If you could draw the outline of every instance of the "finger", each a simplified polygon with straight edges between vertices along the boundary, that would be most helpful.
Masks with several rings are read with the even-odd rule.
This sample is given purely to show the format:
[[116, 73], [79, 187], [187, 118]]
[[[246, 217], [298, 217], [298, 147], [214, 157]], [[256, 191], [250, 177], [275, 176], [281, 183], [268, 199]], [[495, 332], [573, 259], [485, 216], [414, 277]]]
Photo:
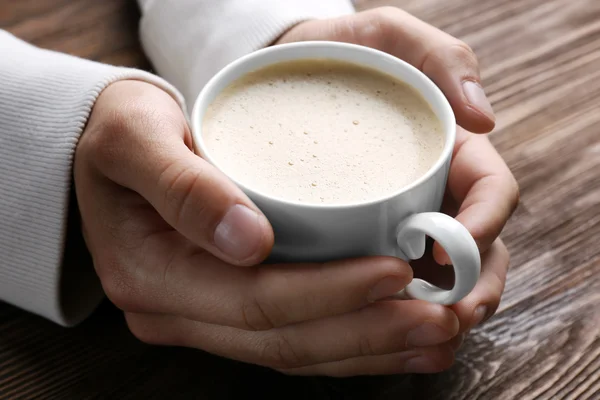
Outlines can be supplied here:
[[177, 345], [198, 348], [212, 353], [246, 362], [277, 368], [288, 369], [357, 357], [380, 355], [398, 352], [415, 347], [428, 347], [446, 342], [458, 332], [458, 322], [453, 312], [446, 307], [421, 301], [382, 301], [355, 312], [333, 317], [301, 323], [267, 331], [254, 332], [196, 322], [178, 317], [143, 314], [128, 314], [127, 319], [130, 330], [144, 342]]
[[459, 124], [472, 132], [482, 133], [491, 131], [495, 124], [495, 117], [491, 106], [482, 88], [477, 58], [468, 45], [409, 14], [395, 7], [381, 7], [353, 15], [325, 21], [318, 20], [300, 24], [282, 37], [281, 43], [305, 40], [330, 40], [354, 43], [382, 50], [404, 60], [420, 69], [434, 81], [444, 93], [452, 106]]
[[447, 343], [454, 352], [457, 352], [461, 347], [466, 337], [466, 333], [459, 333], [458, 335], [454, 337], [449, 341]]
[[[253, 265], [263, 260], [270, 251], [273, 241], [273, 232], [266, 218], [240, 189], [215, 168], [190, 151], [190, 134], [183, 114], [176, 102], [169, 96], [150, 84], [142, 85], [138, 82], [122, 81], [109, 86], [103, 93], [103, 102], [96, 106], [107, 110], [95, 110], [93, 115], [112, 115], [97, 125], [102, 134], [93, 135], [95, 141], [91, 147], [94, 151], [90, 156], [98, 170], [112, 181], [137, 192], [147, 199], [167, 222], [197, 245], [228, 262], [240, 265]], [[147, 105], [149, 98], [154, 102]], [[121, 98], [129, 99], [126, 103]]]
[[[238, 268], [221, 261], [209, 253], [200, 251], [194, 246], [188, 244], [175, 234], [154, 234], [144, 239], [141, 246], [116, 252], [112, 249], [96, 252], [101, 254], [94, 261], [107, 296], [121, 309], [129, 311], [171, 314], [203, 322], [230, 326], [248, 330], [266, 330], [292, 323], [345, 313], [359, 309], [374, 301], [391, 296], [406, 286], [412, 280], [412, 270], [408, 264], [394, 257], [374, 257], [330, 262], [322, 264], [304, 264], [266, 265], [256, 268]], [[126, 221], [119, 231], [126, 232], [137, 230]], [[116, 243], [126, 241], [117, 237], [112, 240]]]
[[466, 332], [491, 317], [495, 312], [500, 302], [503, 291], [509, 264], [509, 254], [505, 246], [501, 240], [497, 239], [487, 252], [482, 255], [482, 272], [479, 280], [472, 292], [458, 303], [450, 307], [456, 314], [460, 322], [460, 332]]
[[[474, 238], [481, 253], [485, 252], [495, 240], [518, 205], [519, 199], [519, 193], [518, 184], [504, 161], [495, 149], [486, 136], [472, 134], [460, 128], [457, 131], [457, 140], [448, 178], [447, 189], [455, 202], [460, 205], [456, 219], [464, 225]], [[441, 264], [449, 264], [450, 260], [438, 243], [435, 243], [433, 253], [436, 261]]]
[[165, 229], [165, 224], [155, 211], [134, 193], [113, 184], [88, 185], [91, 180], [78, 174], [78, 192], [82, 197], [81, 211], [90, 232], [88, 243], [94, 257], [94, 264], [108, 298], [120, 308], [127, 311], [173, 314], [196, 320], [251, 330], [264, 330], [301, 321], [354, 311], [374, 301], [393, 295], [406, 286], [412, 278], [412, 270], [406, 262], [394, 257], [372, 257], [319, 264], [276, 264], [264, 265], [259, 268], [237, 268], [198, 248], [170, 229]]
[[454, 361], [454, 353], [449, 345], [440, 345], [384, 355], [359, 357], [339, 361], [289, 369], [278, 370], [286, 375], [348, 377], [362, 375], [383, 375], [413, 373], [436, 373], [450, 368]]

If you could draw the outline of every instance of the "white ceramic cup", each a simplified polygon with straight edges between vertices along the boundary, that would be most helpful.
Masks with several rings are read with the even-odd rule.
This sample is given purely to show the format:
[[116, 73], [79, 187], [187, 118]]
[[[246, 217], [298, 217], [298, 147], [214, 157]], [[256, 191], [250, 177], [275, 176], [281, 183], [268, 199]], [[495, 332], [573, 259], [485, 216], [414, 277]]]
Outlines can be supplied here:
[[426, 235], [434, 239], [445, 249], [453, 264], [456, 282], [451, 290], [445, 290], [416, 278], [398, 295], [443, 304], [454, 304], [467, 295], [475, 285], [480, 275], [480, 255], [475, 242], [465, 227], [454, 219], [439, 212], [443, 197], [456, 135], [455, 117], [449, 103], [439, 88], [419, 70], [395, 57], [367, 47], [335, 42], [300, 42], [266, 48], [243, 57], [228, 65], [213, 77], [200, 93], [192, 111], [191, 120], [195, 151], [218, 169], [220, 165], [212, 156], [203, 139], [202, 121], [207, 108], [220, 92], [235, 80], [254, 70], [281, 62], [305, 59], [330, 59], [362, 65], [388, 74], [412, 86], [426, 99], [443, 125], [445, 142], [441, 156], [426, 174], [411, 184], [374, 200], [348, 204], [307, 204], [280, 198], [255, 190], [231, 178], [254, 202], [268, 218], [275, 232], [275, 242], [270, 259], [289, 262], [312, 262], [371, 255], [395, 256], [405, 260], [418, 259], [424, 255]]

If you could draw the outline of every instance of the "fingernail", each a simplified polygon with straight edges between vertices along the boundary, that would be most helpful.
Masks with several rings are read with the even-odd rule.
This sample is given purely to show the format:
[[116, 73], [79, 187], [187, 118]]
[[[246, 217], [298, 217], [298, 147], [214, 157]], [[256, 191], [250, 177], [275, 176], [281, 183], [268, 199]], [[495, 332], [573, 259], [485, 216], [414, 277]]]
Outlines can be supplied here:
[[472, 81], [464, 81], [463, 84], [463, 90], [466, 97], [470, 104], [484, 114], [493, 121], [495, 121], [494, 113], [491, 105], [483, 89], [479, 83]]
[[404, 365], [404, 371], [407, 373], [426, 373], [430, 371], [435, 370], [435, 366], [433, 361], [429, 358], [424, 356], [417, 356], [406, 361]]
[[427, 322], [408, 332], [406, 339], [406, 346], [410, 347], [429, 346], [439, 344], [448, 341], [452, 336], [435, 324]]
[[245, 206], [237, 204], [229, 209], [217, 227], [214, 234], [214, 242], [218, 249], [226, 255], [236, 260], [241, 261], [245, 260], [254, 255], [258, 249], [262, 240], [263, 234], [263, 227], [261, 221], [262, 216]]
[[487, 314], [487, 307], [484, 305], [479, 305], [475, 310], [472, 317], [473, 323], [471, 327], [471, 329], [476, 326], [480, 324], [486, 316]]
[[380, 280], [369, 292], [367, 299], [370, 302], [374, 302], [394, 295], [401, 290], [404, 285], [405, 287], [405, 282], [398, 277], [394, 276], [389, 276]]

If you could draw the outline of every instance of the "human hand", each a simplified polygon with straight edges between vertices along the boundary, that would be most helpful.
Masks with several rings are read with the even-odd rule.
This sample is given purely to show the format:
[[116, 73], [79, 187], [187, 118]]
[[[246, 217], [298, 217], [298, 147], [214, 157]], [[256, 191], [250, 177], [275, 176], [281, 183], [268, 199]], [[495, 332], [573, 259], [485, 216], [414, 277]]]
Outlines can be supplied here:
[[437, 372], [453, 362], [451, 338], [457, 335], [459, 322], [454, 312], [440, 305], [414, 301], [374, 301], [390, 296], [403, 288], [412, 278], [412, 269], [401, 260], [387, 257], [374, 257], [320, 264], [268, 265], [253, 267], [266, 257], [273, 243], [273, 232], [267, 220], [241, 190], [221, 173], [192, 152], [190, 132], [180, 107], [169, 95], [153, 85], [137, 81], [119, 81], [106, 88], [98, 98], [75, 154], [75, 188], [82, 220], [82, 231], [107, 297], [124, 312], [130, 330], [143, 341], [155, 344], [193, 347], [226, 357], [279, 369], [288, 373], [325, 373], [333, 375], [348, 374], [344, 365], [354, 365], [355, 373], [408, 372]]
[[[477, 135], [459, 128], [442, 211], [456, 218], [466, 227], [474, 238], [481, 253], [481, 276], [475, 287], [467, 296], [457, 303], [449, 307], [457, 316], [459, 323], [458, 333], [446, 342], [446, 347], [438, 346], [438, 353], [430, 353], [428, 357], [438, 357], [446, 363], [444, 368], [450, 367], [454, 356], [465, 336], [472, 328], [481, 323], [494, 314], [500, 302], [509, 265], [509, 256], [506, 247], [498, 235], [518, 203], [518, 189], [515, 181], [507, 166], [491, 144], [485, 135]], [[402, 352], [392, 355], [381, 355], [374, 357], [365, 357], [293, 370], [298, 374], [315, 374], [341, 376], [347, 376], [363, 374], [384, 374], [406, 372], [395, 367], [394, 362], [401, 363], [406, 356]], [[433, 257], [426, 257], [414, 263], [416, 276], [444, 287], [453, 281], [453, 273], [451, 268], [439, 267], [450, 262], [448, 257], [440, 246], [435, 244], [432, 252]], [[428, 302], [417, 300], [402, 300], [397, 303], [408, 303], [416, 312]], [[442, 369], [441, 362], [438, 366]]]
[[[334, 19], [309, 21], [296, 25], [279, 39], [276, 44], [314, 40], [327, 40], [354, 43], [382, 50], [404, 60], [418, 68], [432, 79], [441, 89], [450, 102], [459, 125], [473, 132], [484, 133], [491, 131], [496, 123], [491, 106], [481, 86], [477, 59], [468, 45], [397, 8], [391, 7], [382, 7]], [[476, 325], [493, 315], [499, 303], [503, 289], [509, 262], [508, 251], [498, 236], [518, 203], [518, 186], [510, 171], [485, 135], [477, 135], [458, 128], [443, 210], [464, 224], [473, 236], [482, 254], [482, 272], [480, 280], [472, 292], [464, 299], [451, 307], [456, 313], [460, 321], [460, 335], [454, 339], [454, 344], [460, 342], [462, 335]], [[436, 275], [446, 275], [450, 269], [440, 270], [430, 262], [428, 266], [421, 263], [420, 272], [434, 282]], [[450, 262], [442, 248], [436, 244], [433, 249], [434, 258], [440, 264], [446, 264]]]
[[396, 7], [381, 7], [338, 18], [322, 20], [310, 20], [296, 25], [282, 36], [275, 44], [281, 44], [302, 41], [323, 40], [344, 42], [362, 45], [380, 50], [400, 58], [418, 68], [433, 80], [444, 93], [450, 102], [455, 113], [459, 125], [472, 132], [483, 133], [491, 131], [495, 124], [495, 118], [490, 104], [481, 86], [478, 63], [476, 56], [468, 45], [409, 14]]
[[[474, 327], [493, 315], [501, 299], [509, 263], [509, 253], [498, 235], [518, 203], [518, 188], [510, 171], [485, 135], [476, 135], [459, 128], [442, 211], [456, 218], [468, 229], [473, 236], [481, 253], [482, 267], [480, 278], [475, 287], [464, 299], [447, 308], [454, 312], [459, 322], [458, 333], [446, 342], [447, 347], [439, 346], [427, 356], [432, 358], [437, 357], [445, 363], [444, 368], [450, 367], [455, 353], [461, 345], [466, 334]], [[363, 374], [385, 374], [405, 372], [393, 364], [402, 362], [407, 355], [401, 353], [353, 359], [293, 370], [297, 374], [316, 374], [340, 376], [349, 376]], [[415, 275], [428, 281], [444, 287], [453, 281], [453, 272], [451, 268], [439, 266], [450, 262], [448, 257], [440, 246], [435, 243], [432, 253], [434, 259], [427, 256], [413, 263], [415, 267]], [[416, 312], [429, 303], [419, 300], [401, 300], [396, 303], [405, 303]], [[443, 370], [441, 362], [438, 367]]]
[[[467, 228], [475, 240], [482, 256], [482, 269], [480, 279], [471, 293], [452, 307], [460, 321], [460, 333], [464, 333], [486, 320], [494, 314], [501, 300], [509, 264], [509, 254], [499, 235], [520, 201], [518, 185], [506, 164], [485, 135], [476, 135], [458, 127], [457, 137], [448, 179], [446, 195], [442, 207], [442, 211], [454, 217]], [[450, 264], [450, 260], [441, 247], [436, 243], [433, 249], [433, 255], [438, 264]]]
[[[493, 315], [499, 304], [503, 290], [509, 263], [509, 254], [499, 235], [518, 203], [518, 187], [515, 180], [507, 166], [491, 144], [486, 136], [470, 133], [459, 127], [447, 184], [446, 194], [442, 207], [442, 211], [454, 217], [464, 225], [475, 239], [482, 256], [482, 269], [480, 279], [474, 289], [458, 303], [451, 306], [460, 320], [460, 335], [464, 334]], [[433, 247], [433, 259], [429, 258], [417, 263], [417, 275], [430, 282], [442, 284], [452, 281], [452, 268], [439, 268], [435, 262], [442, 265], [451, 263], [441, 246], [436, 243]]]

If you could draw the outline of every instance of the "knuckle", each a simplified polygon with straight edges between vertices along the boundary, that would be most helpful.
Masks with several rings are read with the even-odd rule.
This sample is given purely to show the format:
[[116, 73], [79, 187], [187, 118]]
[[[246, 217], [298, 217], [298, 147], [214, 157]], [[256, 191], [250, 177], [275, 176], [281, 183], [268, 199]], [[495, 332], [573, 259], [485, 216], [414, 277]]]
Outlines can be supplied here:
[[375, 48], [379, 48], [378, 42], [381, 35], [381, 24], [378, 22], [374, 23], [370, 22], [366, 24], [356, 24], [352, 29], [358, 43], [362, 45]]
[[115, 258], [105, 258], [96, 268], [98, 274], [101, 281], [104, 292], [110, 301], [121, 310], [134, 310], [138, 308], [136, 291], [133, 276], [126, 268], [123, 263]]
[[185, 345], [178, 336], [165, 329], [153, 321], [143, 316], [133, 314], [129, 313], [125, 313], [125, 317], [128, 329], [135, 338], [144, 343], [151, 345], [160, 345], [183, 346]]
[[383, 6], [373, 9], [372, 10], [372, 15], [380, 20], [384, 23], [387, 24], [391, 22], [395, 22], [398, 21], [398, 18], [402, 11], [400, 8], [392, 6]]
[[112, 107], [106, 111], [100, 124], [102, 135], [100, 138], [102, 143], [112, 144], [116, 141], [124, 139], [128, 133], [133, 130], [135, 122], [143, 118], [140, 114], [142, 114], [142, 106], [133, 99], [125, 99], [117, 107]]
[[377, 353], [374, 349], [371, 339], [367, 336], [361, 336], [359, 339], [359, 352], [358, 354], [362, 357], [366, 357], [373, 356], [377, 355]]
[[277, 326], [267, 313], [266, 311], [267, 307], [255, 296], [244, 302], [242, 306], [242, 312], [243, 328], [247, 330], [256, 331], [264, 331], [273, 329]]
[[[93, 125], [92, 129], [81, 137], [88, 145], [92, 158], [98, 166], [113, 168], [117, 167], [118, 160], [123, 156], [123, 152], [127, 150], [133, 125], [132, 117], [129, 113], [131, 107], [127, 106], [121, 107], [111, 107], [104, 110], [99, 121]], [[127, 104], [132, 103], [124, 101]]]
[[360, 44], [367, 46], [376, 48], [385, 51], [389, 51], [391, 47], [390, 43], [396, 40], [396, 34], [394, 31], [397, 24], [399, 9], [391, 6], [387, 6], [371, 10], [360, 14], [360, 17], [353, 20], [352, 30], [356, 41]]
[[112, 107], [105, 113], [105, 117], [102, 121], [102, 126], [104, 131], [111, 133], [117, 136], [121, 135], [129, 131], [132, 127], [132, 123], [135, 117], [135, 114], [140, 112], [140, 107], [135, 101], [128, 99], [130, 100], [123, 100], [121, 104], [116, 107]]
[[459, 42], [452, 45], [448, 48], [449, 55], [453, 58], [459, 61], [460, 64], [464, 65], [468, 68], [478, 70], [478, 61], [476, 56], [474, 52], [469, 45], [461, 41], [457, 41]]
[[199, 200], [201, 198], [197, 194], [203, 192], [202, 177], [196, 168], [190, 168], [178, 162], [175, 162], [168, 165], [161, 174], [159, 178], [159, 187], [163, 188], [164, 197], [163, 201], [166, 209], [169, 214], [168, 218], [176, 226], [186, 219], [190, 217], [193, 209], [194, 219], [202, 221], [207, 228], [216, 227], [218, 220], [218, 216], [212, 216], [208, 208], [206, 203]]
[[469, 46], [466, 42], [459, 40], [457, 40], [454, 44], [450, 46], [450, 49], [456, 54], [460, 57], [460, 56], [465, 57], [475, 57], [475, 54], [470, 45]]
[[273, 369], [289, 369], [303, 366], [302, 360], [285, 335], [281, 334], [274, 334], [263, 342], [260, 357], [262, 364]]
[[458, 40], [448, 44], [432, 48], [428, 53], [423, 62], [422, 67], [423, 70], [433, 69], [460, 70], [463, 79], [479, 79], [479, 65], [477, 57], [468, 44]]
[[[298, 320], [298, 313], [294, 311], [299, 308], [294, 305], [299, 300], [295, 297], [290, 297], [288, 288], [290, 288], [292, 283], [289, 276], [286, 271], [278, 268], [270, 268], [266, 267], [255, 270], [253, 290], [251, 292], [251, 300], [246, 305], [246, 314], [252, 326], [261, 330], [266, 330], [281, 327], [291, 322]], [[311, 308], [310, 303], [302, 301], [302, 309], [305, 311]]]
[[132, 335], [142, 342], [148, 344], [158, 344], [158, 338], [156, 334], [155, 335], [155, 330], [135, 317], [131, 315], [126, 313], [126, 320], [127, 326]]
[[109, 106], [104, 106], [98, 117], [94, 119], [88, 132], [82, 136], [82, 141], [88, 150], [88, 154], [98, 167], [102, 169], [117, 172], [124, 160], [128, 160], [131, 156], [132, 147], [139, 150], [155, 145], [159, 137], [175, 123], [168, 113], [162, 112], [147, 99], [140, 96], [130, 96], [114, 103]]
[[[380, 355], [392, 352], [402, 351], [406, 349], [405, 340], [398, 340], [398, 338], [406, 335], [406, 327], [403, 322], [398, 324], [392, 324], [389, 329], [381, 330], [368, 330], [360, 336], [355, 344], [356, 353], [360, 356], [373, 356]], [[405, 313], [399, 305], [392, 301], [376, 303], [372, 304], [360, 311], [361, 313], [370, 314], [372, 318], [393, 321], [402, 321], [406, 319]]]

